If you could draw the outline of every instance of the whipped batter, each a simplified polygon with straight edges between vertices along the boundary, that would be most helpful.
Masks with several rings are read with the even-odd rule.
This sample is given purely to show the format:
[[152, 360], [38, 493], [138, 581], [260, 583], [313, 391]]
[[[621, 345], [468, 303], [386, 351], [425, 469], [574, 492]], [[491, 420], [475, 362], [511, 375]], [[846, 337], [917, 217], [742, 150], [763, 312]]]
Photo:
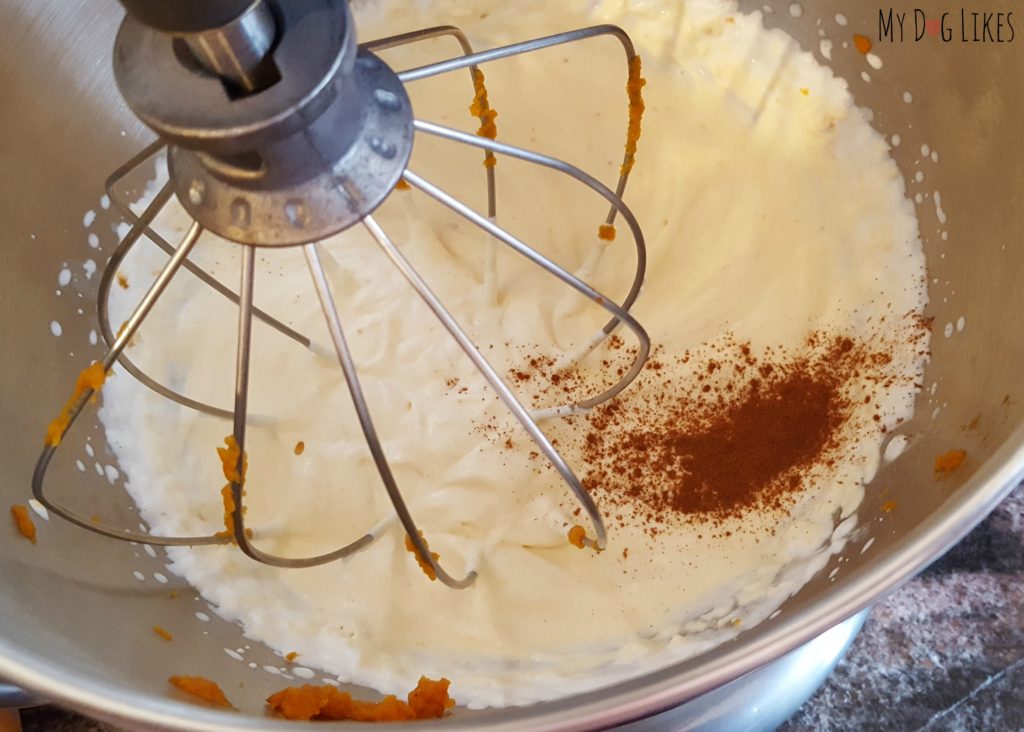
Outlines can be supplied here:
[[[818, 474], [785, 515], [752, 512], [709, 533], [699, 520], [684, 521], [653, 539], [627, 516], [610, 522], [608, 552], [580, 551], [565, 539], [575, 505], [557, 475], [528, 457], [533, 446], [436, 321], [360, 227], [323, 244], [329, 276], [377, 426], [397, 479], [432, 548], [454, 577], [476, 568], [476, 585], [460, 592], [427, 580], [408, 551], [363, 440], [331, 346], [300, 250], [261, 252], [256, 287], [257, 305], [315, 340], [311, 351], [256, 323], [251, 378], [247, 522], [263, 550], [302, 557], [340, 547], [377, 524], [386, 527], [371, 546], [348, 560], [308, 570], [280, 570], [254, 563], [233, 547], [170, 550], [171, 567], [251, 637], [347, 681], [402, 694], [422, 675], [452, 678], [454, 698], [473, 707], [522, 704], [591, 689], [706, 650], [764, 619], [841, 550], [879, 459], [882, 432], [910, 416], [923, 356], [906, 335], [926, 302], [924, 259], [911, 206], [886, 145], [840, 81], [780, 31], [765, 31], [758, 14], [741, 15], [725, 0], [492, 3], [449, 1], [393, 2], [356, 9], [362, 39], [443, 23], [460, 24], [481, 48], [600, 22], [620, 23], [632, 36], [644, 61], [647, 109], [639, 154], [625, 198], [644, 226], [650, 258], [645, 288], [634, 312], [665, 353], [699, 352], [728, 336], [758, 349], [798, 347], [812, 330], [891, 343], [891, 372], [908, 378], [873, 396], [874, 429], [852, 435], [843, 461]], [[416, 191], [395, 191], [376, 216], [500, 371], [522, 364], [524, 352], [559, 356], [585, 343], [608, 316], [598, 308]], [[614, 184], [626, 129], [625, 64], [618, 43], [605, 37], [486, 66], [500, 139], [561, 157]], [[116, 369], [104, 389], [101, 416], [133, 497], [154, 534], [207, 533], [222, 530], [218, 455], [231, 424], [164, 401]], [[596, 238], [607, 204], [559, 175], [501, 158], [497, 166], [498, 222], [616, 298], [627, 291], [635, 253], [623, 227], [611, 245]], [[130, 353], [152, 375], [197, 399], [231, 406], [237, 309], [184, 274], [178, 277], [143, 326]], [[480, 152], [420, 136], [410, 168], [481, 210], [487, 200]], [[457, 73], [409, 85], [417, 117], [473, 131], [469, 74]], [[125, 317], [166, 258], [144, 243], [123, 264], [128, 290], [115, 289], [114, 323]], [[208, 235], [198, 245], [194, 259], [227, 283], [238, 281], [238, 248]], [[455, 54], [454, 41], [442, 39], [384, 55], [399, 69]], [[579, 422], [552, 421], [543, 428], [570, 447]], [[157, 225], [169, 236], [182, 235], [188, 219], [174, 208]], [[507, 444], [486, 431], [515, 436]]]

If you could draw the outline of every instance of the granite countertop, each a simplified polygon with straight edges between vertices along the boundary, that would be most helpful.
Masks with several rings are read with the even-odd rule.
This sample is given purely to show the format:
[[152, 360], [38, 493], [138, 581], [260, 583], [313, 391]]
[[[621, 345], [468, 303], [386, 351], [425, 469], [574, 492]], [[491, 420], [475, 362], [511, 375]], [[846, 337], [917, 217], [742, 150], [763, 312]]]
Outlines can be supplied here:
[[[960, 544], [914, 580], [876, 605], [848, 654], [830, 679], [779, 732], [837, 732], [841, 730], [903, 731], [991, 730], [1024, 732], [1024, 486], [1020, 487]], [[21, 711], [24, 732], [114, 732], [112, 728], [51, 706]]]
[[986, 520], [953, 549], [914, 580], [876, 605], [847, 655], [830, 679], [779, 732], [836, 732], [840, 730], [905, 731], [939, 732], [957, 730], [1015, 732], [1024, 731], [1024, 486], [1020, 486]]

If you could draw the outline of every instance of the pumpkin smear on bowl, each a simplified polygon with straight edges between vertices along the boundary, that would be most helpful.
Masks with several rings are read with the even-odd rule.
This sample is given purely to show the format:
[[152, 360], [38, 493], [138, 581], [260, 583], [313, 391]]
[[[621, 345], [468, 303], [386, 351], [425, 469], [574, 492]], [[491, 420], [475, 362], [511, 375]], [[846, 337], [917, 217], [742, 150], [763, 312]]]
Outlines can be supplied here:
[[440, 718], [456, 703], [448, 694], [450, 682], [446, 677], [436, 681], [422, 676], [415, 689], [409, 692], [405, 702], [390, 694], [377, 703], [353, 699], [350, 693], [342, 691], [333, 686], [306, 685], [286, 688], [266, 698], [271, 711], [289, 720], [339, 721], [344, 720], [371, 722], [409, 721]]
[[175, 676], [168, 677], [168, 682], [173, 686], [186, 694], [219, 707], [232, 708], [233, 706], [217, 683], [202, 676]]
[[10, 512], [17, 530], [21, 536], [36, 544], [36, 527], [30, 515], [26, 506], [21, 504], [11, 505]]

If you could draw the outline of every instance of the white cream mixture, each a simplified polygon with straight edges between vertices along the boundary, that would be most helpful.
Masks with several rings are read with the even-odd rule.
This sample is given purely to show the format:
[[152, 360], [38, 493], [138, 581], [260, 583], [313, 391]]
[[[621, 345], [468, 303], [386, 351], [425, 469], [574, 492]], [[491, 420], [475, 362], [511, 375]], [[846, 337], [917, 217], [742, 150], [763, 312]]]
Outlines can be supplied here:
[[[330, 279], [386, 452], [412, 510], [441, 561], [456, 577], [473, 567], [480, 575], [473, 588], [456, 592], [424, 577], [393, 522], [370, 547], [348, 560], [309, 570], [278, 570], [255, 563], [231, 547], [171, 551], [172, 567], [253, 638], [301, 657], [303, 664], [386, 692], [405, 693], [421, 674], [449, 677], [458, 702], [476, 707], [527, 703], [590, 689], [707, 649], [767, 617], [844, 546], [864, 491], [879, 462], [880, 432], [858, 437], [845, 462], [820, 476], [786, 518], [745, 516], [742, 531], [712, 539], [694, 522], [652, 539], [627, 521], [614, 523], [604, 553], [577, 550], [565, 540], [573, 505], [559, 478], [527, 457], [532, 446], [440, 326], [362, 230], [326, 242]], [[651, 256], [646, 283], [635, 313], [666, 352], [698, 351], [729, 332], [756, 348], [795, 347], [814, 329], [874, 338], [883, 319], [893, 339], [925, 302], [924, 261], [912, 209], [885, 143], [852, 102], [845, 84], [786, 37], [721, 0], [492, 3], [396, 2], [356, 12], [363, 39], [446, 22], [463, 26], [482, 48], [598, 22], [616, 22], [630, 32], [644, 59], [646, 109], [637, 165], [625, 196], [644, 227]], [[262, 549], [291, 557], [338, 548], [393, 514], [358, 427], [338, 365], [259, 324], [255, 326], [248, 443], [247, 518]], [[585, 342], [606, 319], [606, 313], [513, 254], [500, 249], [492, 273], [487, 273], [487, 237], [415, 191], [396, 191], [377, 217], [501, 372], [521, 362], [525, 348], [557, 356]], [[485, 67], [501, 140], [561, 156], [614, 185], [626, 130], [625, 63], [615, 40], [596, 39]], [[132, 495], [155, 534], [207, 533], [221, 530], [221, 469], [215, 450], [232, 427], [162, 399], [117, 370], [104, 389], [101, 415]], [[571, 269], [585, 268], [594, 284], [620, 299], [627, 290], [635, 256], [624, 226], [611, 246], [595, 237], [606, 210], [602, 200], [563, 177], [503, 158], [497, 166], [500, 223]], [[182, 273], [152, 313], [130, 353], [149, 373], [192, 396], [229, 408], [233, 385], [236, 308]], [[256, 304], [310, 337], [329, 354], [330, 340], [300, 251], [282, 250], [261, 253]], [[420, 136], [411, 168], [481, 210], [486, 203], [480, 153]], [[418, 117], [474, 131], [468, 73], [412, 83], [410, 91]], [[125, 316], [166, 259], [144, 244], [123, 265], [130, 287], [115, 293], [114, 323]], [[194, 258], [225, 282], [237, 282], [239, 257], [235, 246], [204, 236]], [[456, 44], [445, 39], [385, 54], [399, 69], [454, 54]], [[910, 416], [914, 394], [910, 385], [892, 388], [878, 398], [882, 427]], [[916, 347], [895, 348], [892, 372], [912, 376], [922, 367]], [[491, 419], [516, 436], [512, 450], [479, 431]], [[187, 222], [179, 209], [165, 214], [159, 228], [180, 237]], [[565, 423], [545, 423], [549, 436], [569, 438]]]

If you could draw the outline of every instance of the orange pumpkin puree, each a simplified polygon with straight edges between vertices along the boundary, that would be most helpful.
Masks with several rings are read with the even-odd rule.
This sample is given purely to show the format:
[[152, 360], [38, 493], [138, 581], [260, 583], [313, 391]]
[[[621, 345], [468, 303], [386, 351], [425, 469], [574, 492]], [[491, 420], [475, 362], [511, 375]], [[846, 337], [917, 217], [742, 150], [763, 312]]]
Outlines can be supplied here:
[[[635, 56], [628, 61], [628, 74], [626, 88], [628, 103], [628, 120], [624, 159], [620, 169], [620, 176], [628, 175], [634, 166], [638, 144], [641, 133], [641, 123], [645, 107], [642, 94], [646, 81], [642, 76], [642, 63], [639, 56]], [[613, 241], [616, 236], [615, 226], [608, 224], [602, 224], [598, 230], [598, 238], [605, 241]]]
[[19, 504], [11, 506], [10, 512], [16, 527], [20, 535], [29, 540], [34, 544], [36, 543], [36, 527], [29, 513], [27, 506]]
[[232, 707], [225, 694], [216, 683], [204, 677], [198, 676], [170, 676], [168, 682], [183, 692], [217, 706], [228, 708]]
[[[231, 488], [232, 483], [244, 483], [245, 475], [247, 468], [247, 456], [242, 453], [234, 436], [230, 435], [224, 438], [225, 447], [217, 447], [217, 453], [221, 460], [224, 477], [229, 481], [221, 490], [224, 512], [223, 518], [226, 532], [219, 532], [219, 536], [235, 536], [234, 519], [235, 503]], [[238, 467], [240, 455], [242, 460], [242, 468], [240, 474]], [[246, 529], [247, 536], [251, 536], [251, 531]]]
[[[417, 551], [410, 537], [406, 534], [405, 541], [405, 548], [414, 555], [418, 564], [426, 576], [432, 581], [436, 580], [436, 573], [431, 565], [422, 558]], [[439, 560], [439, 554], [435, 552], [430, 552], [430, 556], [434, 559], [435, 562]], [[423, 531], [419, 531], [419, 535], [429, 550], [429, 545], [423, 535]]]
[[162, 638], [167, 641], [173, 640], [172, 634], [161, 626], [153, 626], [152, 630], [156, 634]]
[[[473, 68], [471, 72], [474, 89], [474, 98], [469, 108], [470, 113], [479, 119], [481, 124], [476, 135], [494, 140], [497, 136], [497, 129], [495, 120], [498, 113], [490, 107], [489, 103], [484, 74], [477, 68]], [[496, 158], [491, 151], [485, 151], [484, 167], [493, 168], [496, 164]]]
[[81, 397], [90, 390], [95, 393], [99, 391], [105, 380], [107, 375], [102, 362], [95, 362], [81, 371], [76, 380], [75, 388], [72, 395], [65, 404], [57, 418], [50, 423], [47, 429], [45, 440], [45, 444], [54, 447], [59, 445], [70, 423], [71, 414]]
[[581, 525], [578, 524], [571, 527], [568, 532], [568, 539], [569, 543], [581, 549], [585, 546], [584, 542], [586, 538], [585, 528]]
[[936, 457], [934, 467], [936, 473], [941, 474], [947, 474], [957, 470], [966, 458], [966, 451], [962, 450], [951, 450]]
[[[230, 482], [237, 483], [243, 482], [243, 477], [239, 472], [238, 464], [241, 450], [233, 434], [224, 438], [225, 447], [217, 447], [217, 453], [221, 460], [224, 477]], [[246, 465], [242, 465], [242, 471], [244, 472]]]
[[303, 720], [335, 721], [346, 720], [372, 722], [407, 721], [439, 718], [456, 703], [448, 696], [449, 680], [444, 678], [436, 681], [422, 676], [415, 689], [408, 694], [407, 701], [402, 701], [393, 695], [389, 695], [379, 702], [370, 702], [353, 699], [351, 695], [332, 686], [306, 685], [286, 688], [268, 697], [267, 702], [272, 711], [289, 720]]
[[642, 68], [640, 56], [634, 56], [629, 62], [628, 76], [626, 88], [629, 105], [628, 127], [625, 148], [626, 154], [620, 170], [622, 175], [628, 174], [634, 165], [638, 142], [641, 134], [641, 122], [645, 107], [641, 92], [647, 81], [641, 76]]

